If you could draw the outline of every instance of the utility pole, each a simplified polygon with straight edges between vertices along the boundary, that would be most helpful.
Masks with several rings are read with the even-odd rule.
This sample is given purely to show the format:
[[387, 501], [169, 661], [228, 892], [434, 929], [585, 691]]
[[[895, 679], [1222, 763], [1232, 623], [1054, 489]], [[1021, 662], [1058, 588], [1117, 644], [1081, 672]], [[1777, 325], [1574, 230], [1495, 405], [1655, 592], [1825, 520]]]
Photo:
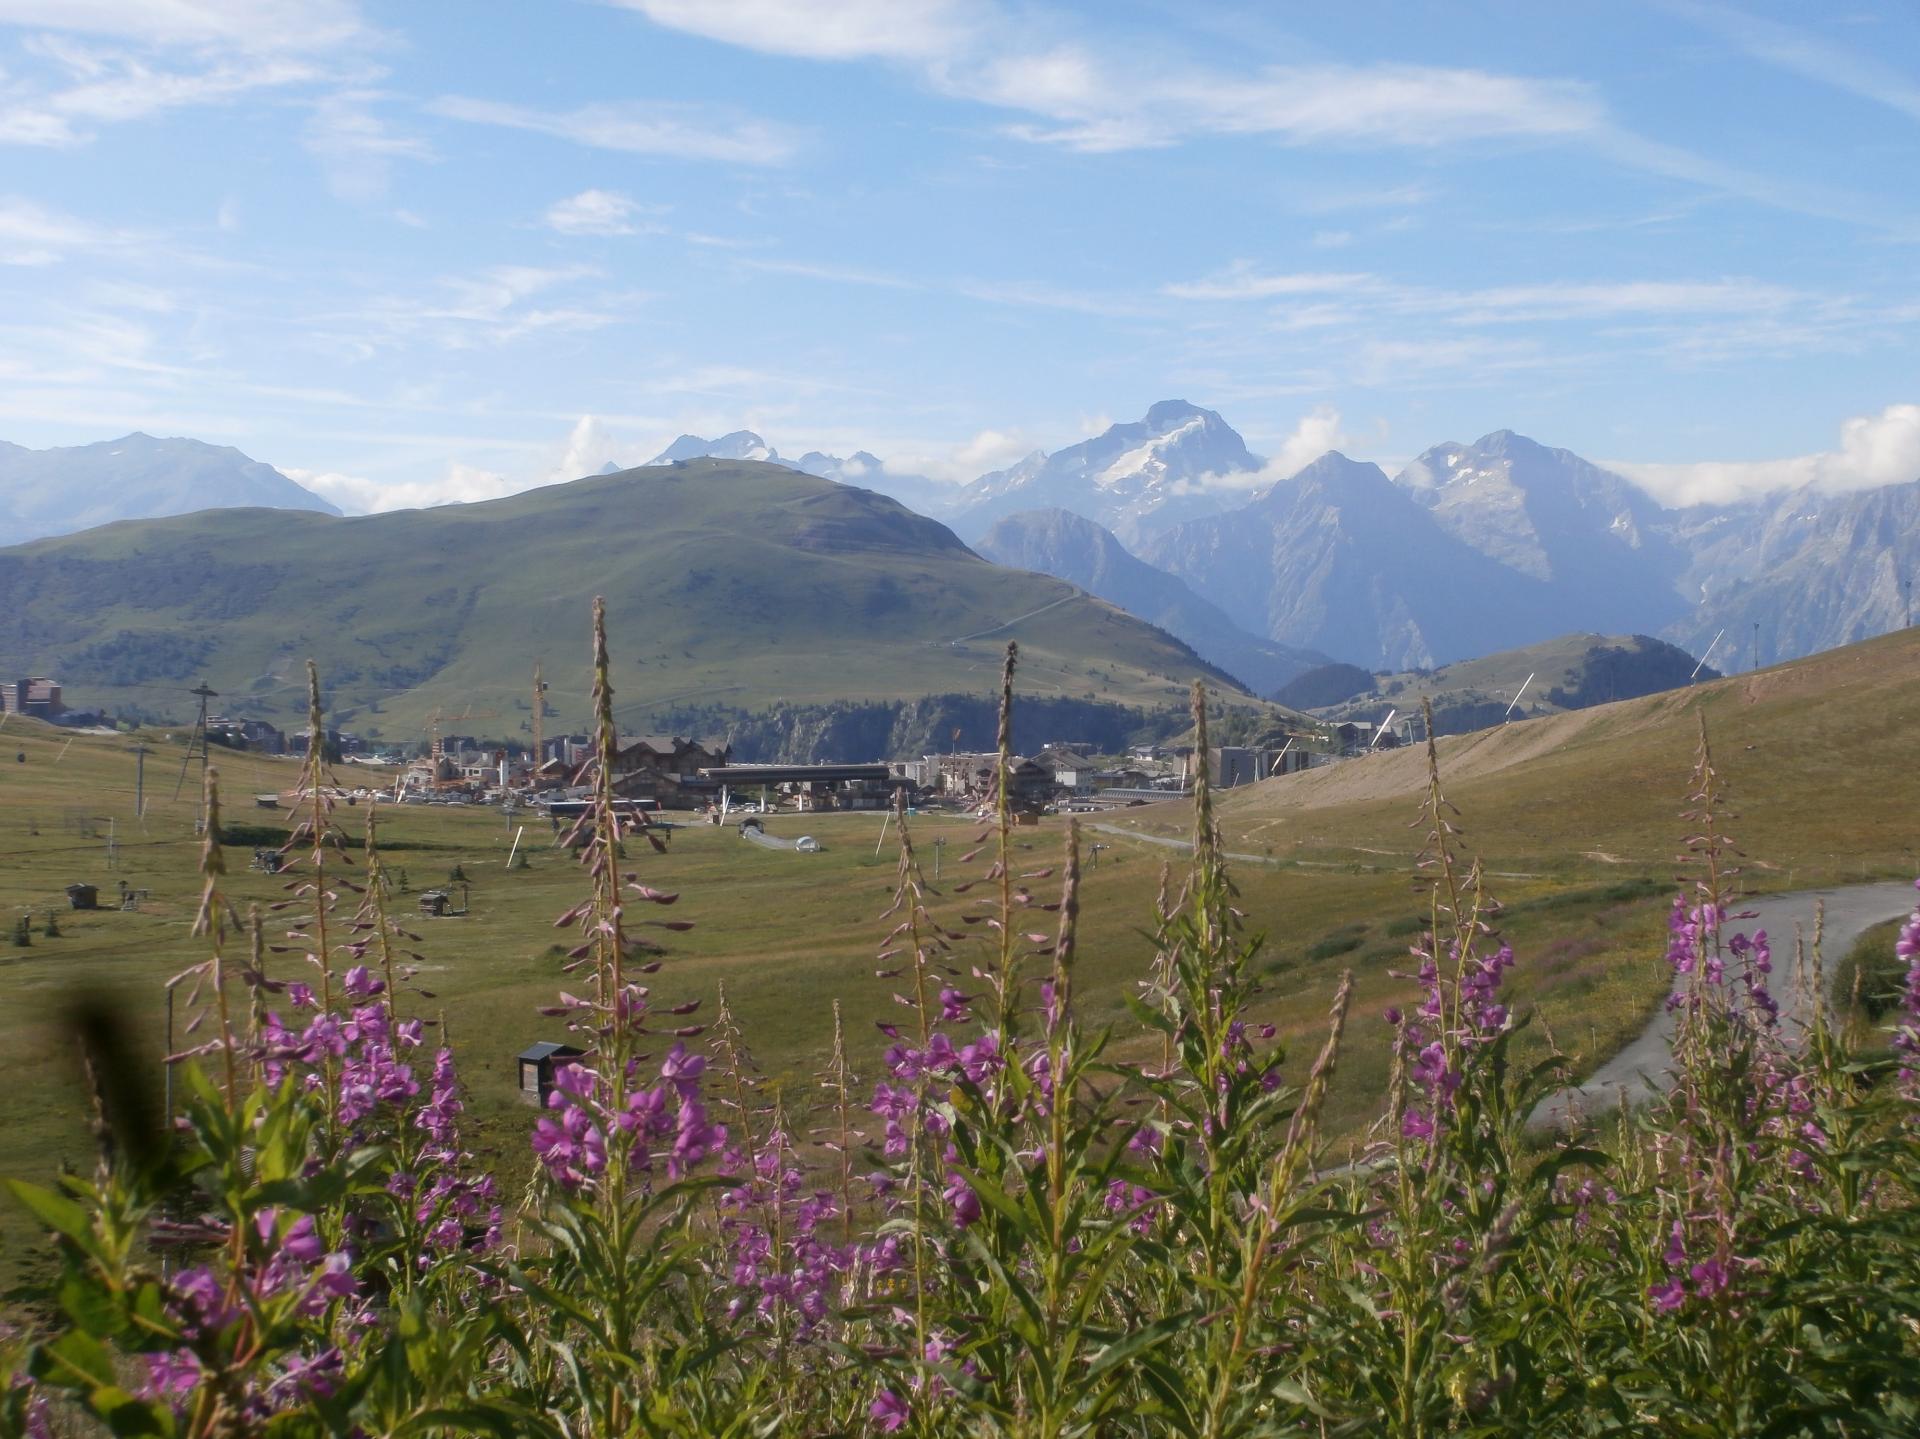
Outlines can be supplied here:
[[207, 748], [207, 728], [209, 700], [219, 695], [203, 680], [199, 687], [189, 692], [199, 698], [198, 712], [194, 730], [190, 736], [187, 750], [176, 786], [175, 799], [179, 797], [188, 767], [197, 753], [201, 763], [202, 787], [204, 792], [204, 780], [208, 757]]
[[1753, 640], [1751, 669], [1757, 671], [1760, 667], [1759, 647], [1760, 639], [1760, 622], [1756, 619], [1753, 623]]
[[547, 687], [542, 676], [541, 662], [536, 661], [533, 684], [532, 708], [532, 764], [530, 772], [530, 787], [537, 789], [538, 770], [543, 760], [543, 723], [545, 703], [544, 696]]

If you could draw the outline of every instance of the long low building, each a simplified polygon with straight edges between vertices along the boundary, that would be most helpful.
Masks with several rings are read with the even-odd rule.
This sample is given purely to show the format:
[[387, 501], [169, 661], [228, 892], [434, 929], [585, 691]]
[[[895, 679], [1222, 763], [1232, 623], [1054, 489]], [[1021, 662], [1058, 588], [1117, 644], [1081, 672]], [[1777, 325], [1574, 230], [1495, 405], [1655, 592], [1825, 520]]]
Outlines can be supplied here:
[[[703, 777], [733, 787], [790, 783], [839, 783], [865, 781], [886, 782], [894, 776], [886, 763], [843, 763], [839, 764], [746, 764], [704, 768], [699, 772]], [[903, 779], [897, 783], [911, 783]]]
[[881, 810], [890, 806], [898, 789], [913, 789], [912, 780], [896, 775], [887, 763], [844, 764], [744, 764], [704, 768], [700, 773], [701, 782], [717, 786], [722, 812], [730, 807], [734, 794], [780, 789], [794, 796], [801, 810], [828, 809], [855, 810]]

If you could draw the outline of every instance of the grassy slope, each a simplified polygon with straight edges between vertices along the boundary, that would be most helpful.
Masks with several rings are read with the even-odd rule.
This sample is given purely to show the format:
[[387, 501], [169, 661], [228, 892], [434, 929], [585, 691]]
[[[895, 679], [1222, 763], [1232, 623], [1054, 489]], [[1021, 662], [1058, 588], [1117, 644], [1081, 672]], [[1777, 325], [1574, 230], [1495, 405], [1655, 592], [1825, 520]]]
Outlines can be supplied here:
[[1409, 671], [1380, 677], [1371, 691], [1327, 709], [1328, 714], [1380, 710], [1383, 705], [1395, 705], [1403, 715], [1417, 709], [1422, 695], [1431, 697], [1437, 709], [1459, 704], [1510, 703], [1525, 684], [1520, 712], [1559, 712], [1559, 707], [1548, 696], [1557, 687], [1577, 692], [1588, 674], [1587, 652], [1596, 645], [1639, 652], [1644, 647], [1636, 635], [1567, 634], [1536, 644], [1460, 661], [1427, 672]]
[[[585, 723], [587, 601], [605, 593], [623, 671], [622, 705], [708, 700], [736, 706], [990, 690], [1006, 639], [1022, 642], [1026, 685], [1035, 692], [1153, 704], [1178, 701], [1194, 674], [1221, 678], [1170, 637], [1056, 579], [991, 566], [958, 545], [947, 531], [881, 497], [767, 465], [701, 461], [554, 486], [494, 502], [349, 519], [253, 509], [121, 525], [0, 553], [0, 664], [59, 673], [73, 703], [128, 702], [163, 711], [187, 704], [174, 692], [206, 674], [232, 709], [294, 720], [304, 712], [302, 660], [317, 657], [333, 703], [357, 729], [409, 741], [433, 707], [499, 709], [501, 717], [466, 726], [498, 735], [524, 726], [534, 660], [543, 657], [556, 711], [547, 732]], [[98, 684], [106, 664], [85, 652], [122, 631], [176, 635], [190, 653], [143, 688]]]
[[[1766, 670], [1657, 695], [1444, 739], [1438, 744], [1442, 772], [1477, 848], [1496, 868], [1561, 875], [1603, 875], [1666, 868], [1703, 715], [1721, 772], [1743, 816], [1737, 830], [1754, 863], [1752, 881], [1767, 888], [1911, 875], [1920, 861], [1920, 840], [1911, 823], [1911, 776], [1920, 760], [1920, 735], [1901, 718], [1920, 711], [1920, 629], [1896, 634]], [[1405, 849], [1408, 814], [1425, 782], [1425, 755], [1412, 748], [1267, 782], [1226, 796], [1220, 814], [1230, 842], [1292, 860], [1362, 862]], [[1126, 817], [1146, 829], [1175, 833], [1181, 817], [1158, 806]]]

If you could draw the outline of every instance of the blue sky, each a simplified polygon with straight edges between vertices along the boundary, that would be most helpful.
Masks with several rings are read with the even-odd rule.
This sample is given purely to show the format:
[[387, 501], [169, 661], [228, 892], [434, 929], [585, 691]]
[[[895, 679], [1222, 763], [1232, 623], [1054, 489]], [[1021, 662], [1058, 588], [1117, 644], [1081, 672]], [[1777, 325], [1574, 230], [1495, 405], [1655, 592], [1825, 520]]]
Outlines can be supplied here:
[[1392, 465], [1434, 443], [1507, 427], [1624, 466], [1663, 496], [1716, 497], [1810, 480], [1858, 486], [1920, 475], [1920, 12], [1908, 4], [1218, 5], [1192, 0], [1036, 5], [945, 0], [498, 0], [0, 0], [0, 438], [38, 447], [147, 431], [235, 444], [356, 509], [489, 496], [651, 456], [676, 434], [754, 427], [783, 452], [872, 450], [894, 467], [959, 480], [1178, 396], [1216, 408], [1281, 467], [1333, 446]]

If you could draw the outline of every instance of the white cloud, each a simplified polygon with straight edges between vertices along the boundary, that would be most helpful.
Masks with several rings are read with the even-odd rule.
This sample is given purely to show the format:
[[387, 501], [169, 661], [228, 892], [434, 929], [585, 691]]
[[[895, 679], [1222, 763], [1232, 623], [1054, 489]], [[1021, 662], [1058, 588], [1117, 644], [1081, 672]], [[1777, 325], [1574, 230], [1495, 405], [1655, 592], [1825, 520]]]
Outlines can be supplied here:
[[819, 59], [861, 59], [930, 60], [945, 56], [967, 41], [984, 7], [956, 0], [616, 0], [658, 24], [725, 43], [769, 53]]
[[252, 51], [318, 50], [334, 47], [366, 34], [358, 7], [349, 0], [0, 0], [0, 22], [45, 31], [63, 31], [159, 45], [232, 47]]
[[619, 453], [621, 445], [598, 418], [590, 414], [581, 416], [570, 432], [555, 463], [548, 470], [547, 479], [556, 482], [570, 480], [596, 474], [610, 461], [623, 465], [638, 463], [640, 457]]
[[27, 41], [25, 48], [59, 77], [14, 84], [0, 110], [0, 143], [62, 148], [85, 144], [97, 126], [141, 120], [175, 108], [220, 104], [252, 92], [317, 80], [324, 73], [309, 61], [288, 56], [199, 52], [199, 63], [190, 68], [172, 68], [126, 52], [104, 50], [57, 36], [39, 36]]
[[798, 137], [790, 128], [755, 119], [725, 119], [701, 107], [664, 103], [627, 102], [590, 104], [567, 111], [547, 111], [532, 107], [448, 95], [429, 104], [429, 111], [448, 118], [539, 133], [585, 146], [622, 152], [757, 166], [777, 165], [789, 159], [798, 147]]
[[1344, 449], [1353, 442], [1344, 429], [1340, 413], [1330, 405], [1321, 405], [1304, 415], [1267, 462], [1267, 469], [1291, 475], [1329, 451]]
[[433, 150], [421, 139], [395, 134], [373, 111], [372, 105], [383, 97], [371, 91], [343, 91], [321, 99], [305, 127], [301, 143], [320, 162], [332, 194], [351, 203], [368, 204], [384, 197], [390, 185], [393, 163], [397, 160], [433, 160]]
[[646, 210], [632, 199], [618, 192], [599, 189], [589, 189], [554, 203], [545, 213], [544, 224], [559, 233], [578, 236], [622, 236], [657, 230], [657, 226], [640, 222], [639, 218]]
[[958, 446], [899, 442], [887, 445], [884, 460], [888, 469], [900, 473], [919, 473], [937, 481], [958, 485], [967, 483], [985, 473], [1008, 467], [1040, 448], [1032, 436], [1023, 432], [982, 429]]
[[500, 498], [528, 488], [529, 483], [457, 461], [449, 461], [443, 473], [435, 478], [416, 481], [384, 482], [333, 471], [315, 471], [286, 466], [280, 467], [287, 476], [350, 514], [367, 514]]
[[1608, 467], [1623, 473], [1667, 505], [1724, 503], [1806, 486], [1829, 492], [1855, 491], [1920, 479], [1920, 404], [1893, 404], [1876, 415], [1851, 417], [1842, 423], [1838, 449], [1776, 460], [1672, 463], [1607, 462]]
[[1240, 74], [1139, 54], [1110, 55], [1047, 35], [1031, 13], [1013, 17], [982, 0], [620, 0], [658, 24], [757, 51], [820, 60], [882, 59], [917, 64], [926, 83], [942, 93], [1036, 116], [1046, 123], [1017, 125], [1009, 132], [1027, 140], [1087, 151], [1109, 151], [1173, 144], [1198, 135], [1265, 135], [1296, 143], [1331, 141], [1423, 148], [1493, 137], [1555, 138], [1596, 132], [1606, 123], [1605, 109], [1585, 84], [1460, 69], [1393, 64], [1277, 66]]
[[1280, 480], [1289, 478], [1330, 450], [1344, 450], [1352, 444], [1352, 437], [1345, 431], [1339, 411], [1330, 405], [1321, 404], [1303, 415], [1257, 471], [1205, 476], [1195, 487], [1215, 491], [1253, 491], [1263, 489]]

